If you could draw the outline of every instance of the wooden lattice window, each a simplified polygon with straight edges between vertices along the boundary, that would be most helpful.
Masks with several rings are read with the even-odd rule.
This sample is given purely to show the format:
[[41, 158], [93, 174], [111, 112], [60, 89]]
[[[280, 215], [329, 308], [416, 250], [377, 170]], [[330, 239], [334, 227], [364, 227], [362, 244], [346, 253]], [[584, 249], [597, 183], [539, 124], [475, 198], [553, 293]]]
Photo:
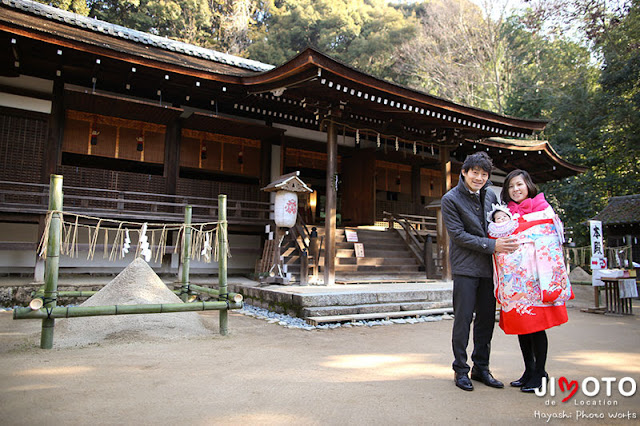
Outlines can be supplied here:
[[256, 140], [187, 129], [182, 129], [182, 135], [180, 157], [180, 166], [207, 171], [216, 171], [256, 177], [260, 176], [260, 141]]
[[72, 110], [66, 112], [65, 128], [62, 148], [63, 152], [145, 162], [162, 164], [164, 160], [164, 150], [166, 126], [157, 124], [93, 114]]
[[48, 123], [46, 117], [20, 111], [0, 109], [0, 180], [35, 183], [39, 182], [42, 171], [43, 157], [48, 131]]

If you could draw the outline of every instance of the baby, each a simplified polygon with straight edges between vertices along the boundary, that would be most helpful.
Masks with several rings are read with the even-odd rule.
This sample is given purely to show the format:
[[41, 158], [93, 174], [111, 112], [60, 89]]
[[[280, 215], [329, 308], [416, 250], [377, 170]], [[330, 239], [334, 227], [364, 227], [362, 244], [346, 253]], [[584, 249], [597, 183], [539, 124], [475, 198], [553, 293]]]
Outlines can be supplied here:
[[489, 223], [488, 228], [489, 237], [496, 238], [504, 237], [512, 234], [518, 226], [518, 222], [516, 217], [512, 215], [506, 205], [502, 204], [493, 204], [492, 209], [487, 215], [487, 219]]
[[493, 215], [493, 222], [497, 224], [511, 220], [511, 218], [509, 214], [501, 210], [496, 210]]

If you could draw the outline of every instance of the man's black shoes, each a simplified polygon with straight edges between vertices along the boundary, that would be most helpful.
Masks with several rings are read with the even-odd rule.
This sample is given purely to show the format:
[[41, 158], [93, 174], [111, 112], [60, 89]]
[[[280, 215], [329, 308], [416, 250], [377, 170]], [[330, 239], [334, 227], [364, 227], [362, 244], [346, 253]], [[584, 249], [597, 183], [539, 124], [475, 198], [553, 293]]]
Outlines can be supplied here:
[[493, 377], [489, 370], [480, 370], [473, 367], [471, 374], [471, 379], [481, 382], [488, 386], [495, 388], [503, 388], [504, 384], [498, 380]]
[[466, 391], [472, 391], [473, 389], [473, 385], [467, 374], [468, 373], [455, 373], [455, 377], [454, 381], [456, 386]]

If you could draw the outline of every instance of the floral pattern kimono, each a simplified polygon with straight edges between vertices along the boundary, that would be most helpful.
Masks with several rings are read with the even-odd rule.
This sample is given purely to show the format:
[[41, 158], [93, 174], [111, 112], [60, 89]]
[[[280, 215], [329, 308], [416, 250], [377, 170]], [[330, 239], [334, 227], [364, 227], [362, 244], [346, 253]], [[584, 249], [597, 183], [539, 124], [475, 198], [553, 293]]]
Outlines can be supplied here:
[[544, 202], [538, 204], [547, 207], [542, 210], [528, 213], [509, 205], [511, 212], [521, 214], [517, 219], [518, 225], [512, 235], [517, 237], [521, 246], [511, 254], [497, 253], [493, 255], [495, 295], [501, 306], [500, 320], [499, 324], [506, 334], [527, 334], [550, 328], [564, 323], [568, 320], [565, 302], [573, 297], [562, 251], [562, 233], [561, 224], [552, 208], [544, 200], [544, 196], [539, 194]]

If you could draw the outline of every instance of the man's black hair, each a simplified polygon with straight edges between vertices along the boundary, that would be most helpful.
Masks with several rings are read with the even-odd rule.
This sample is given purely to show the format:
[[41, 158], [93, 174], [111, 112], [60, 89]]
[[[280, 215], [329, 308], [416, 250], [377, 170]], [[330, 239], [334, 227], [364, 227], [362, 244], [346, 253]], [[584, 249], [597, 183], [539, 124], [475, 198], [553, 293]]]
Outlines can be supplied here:
[[492, 160], [486, 152], [481, 151], [467, 156], [462, 166], [462, 170], [466, 172], [471, 169], [478, 167], [487, 172], [490, 177], [493, 166]]

